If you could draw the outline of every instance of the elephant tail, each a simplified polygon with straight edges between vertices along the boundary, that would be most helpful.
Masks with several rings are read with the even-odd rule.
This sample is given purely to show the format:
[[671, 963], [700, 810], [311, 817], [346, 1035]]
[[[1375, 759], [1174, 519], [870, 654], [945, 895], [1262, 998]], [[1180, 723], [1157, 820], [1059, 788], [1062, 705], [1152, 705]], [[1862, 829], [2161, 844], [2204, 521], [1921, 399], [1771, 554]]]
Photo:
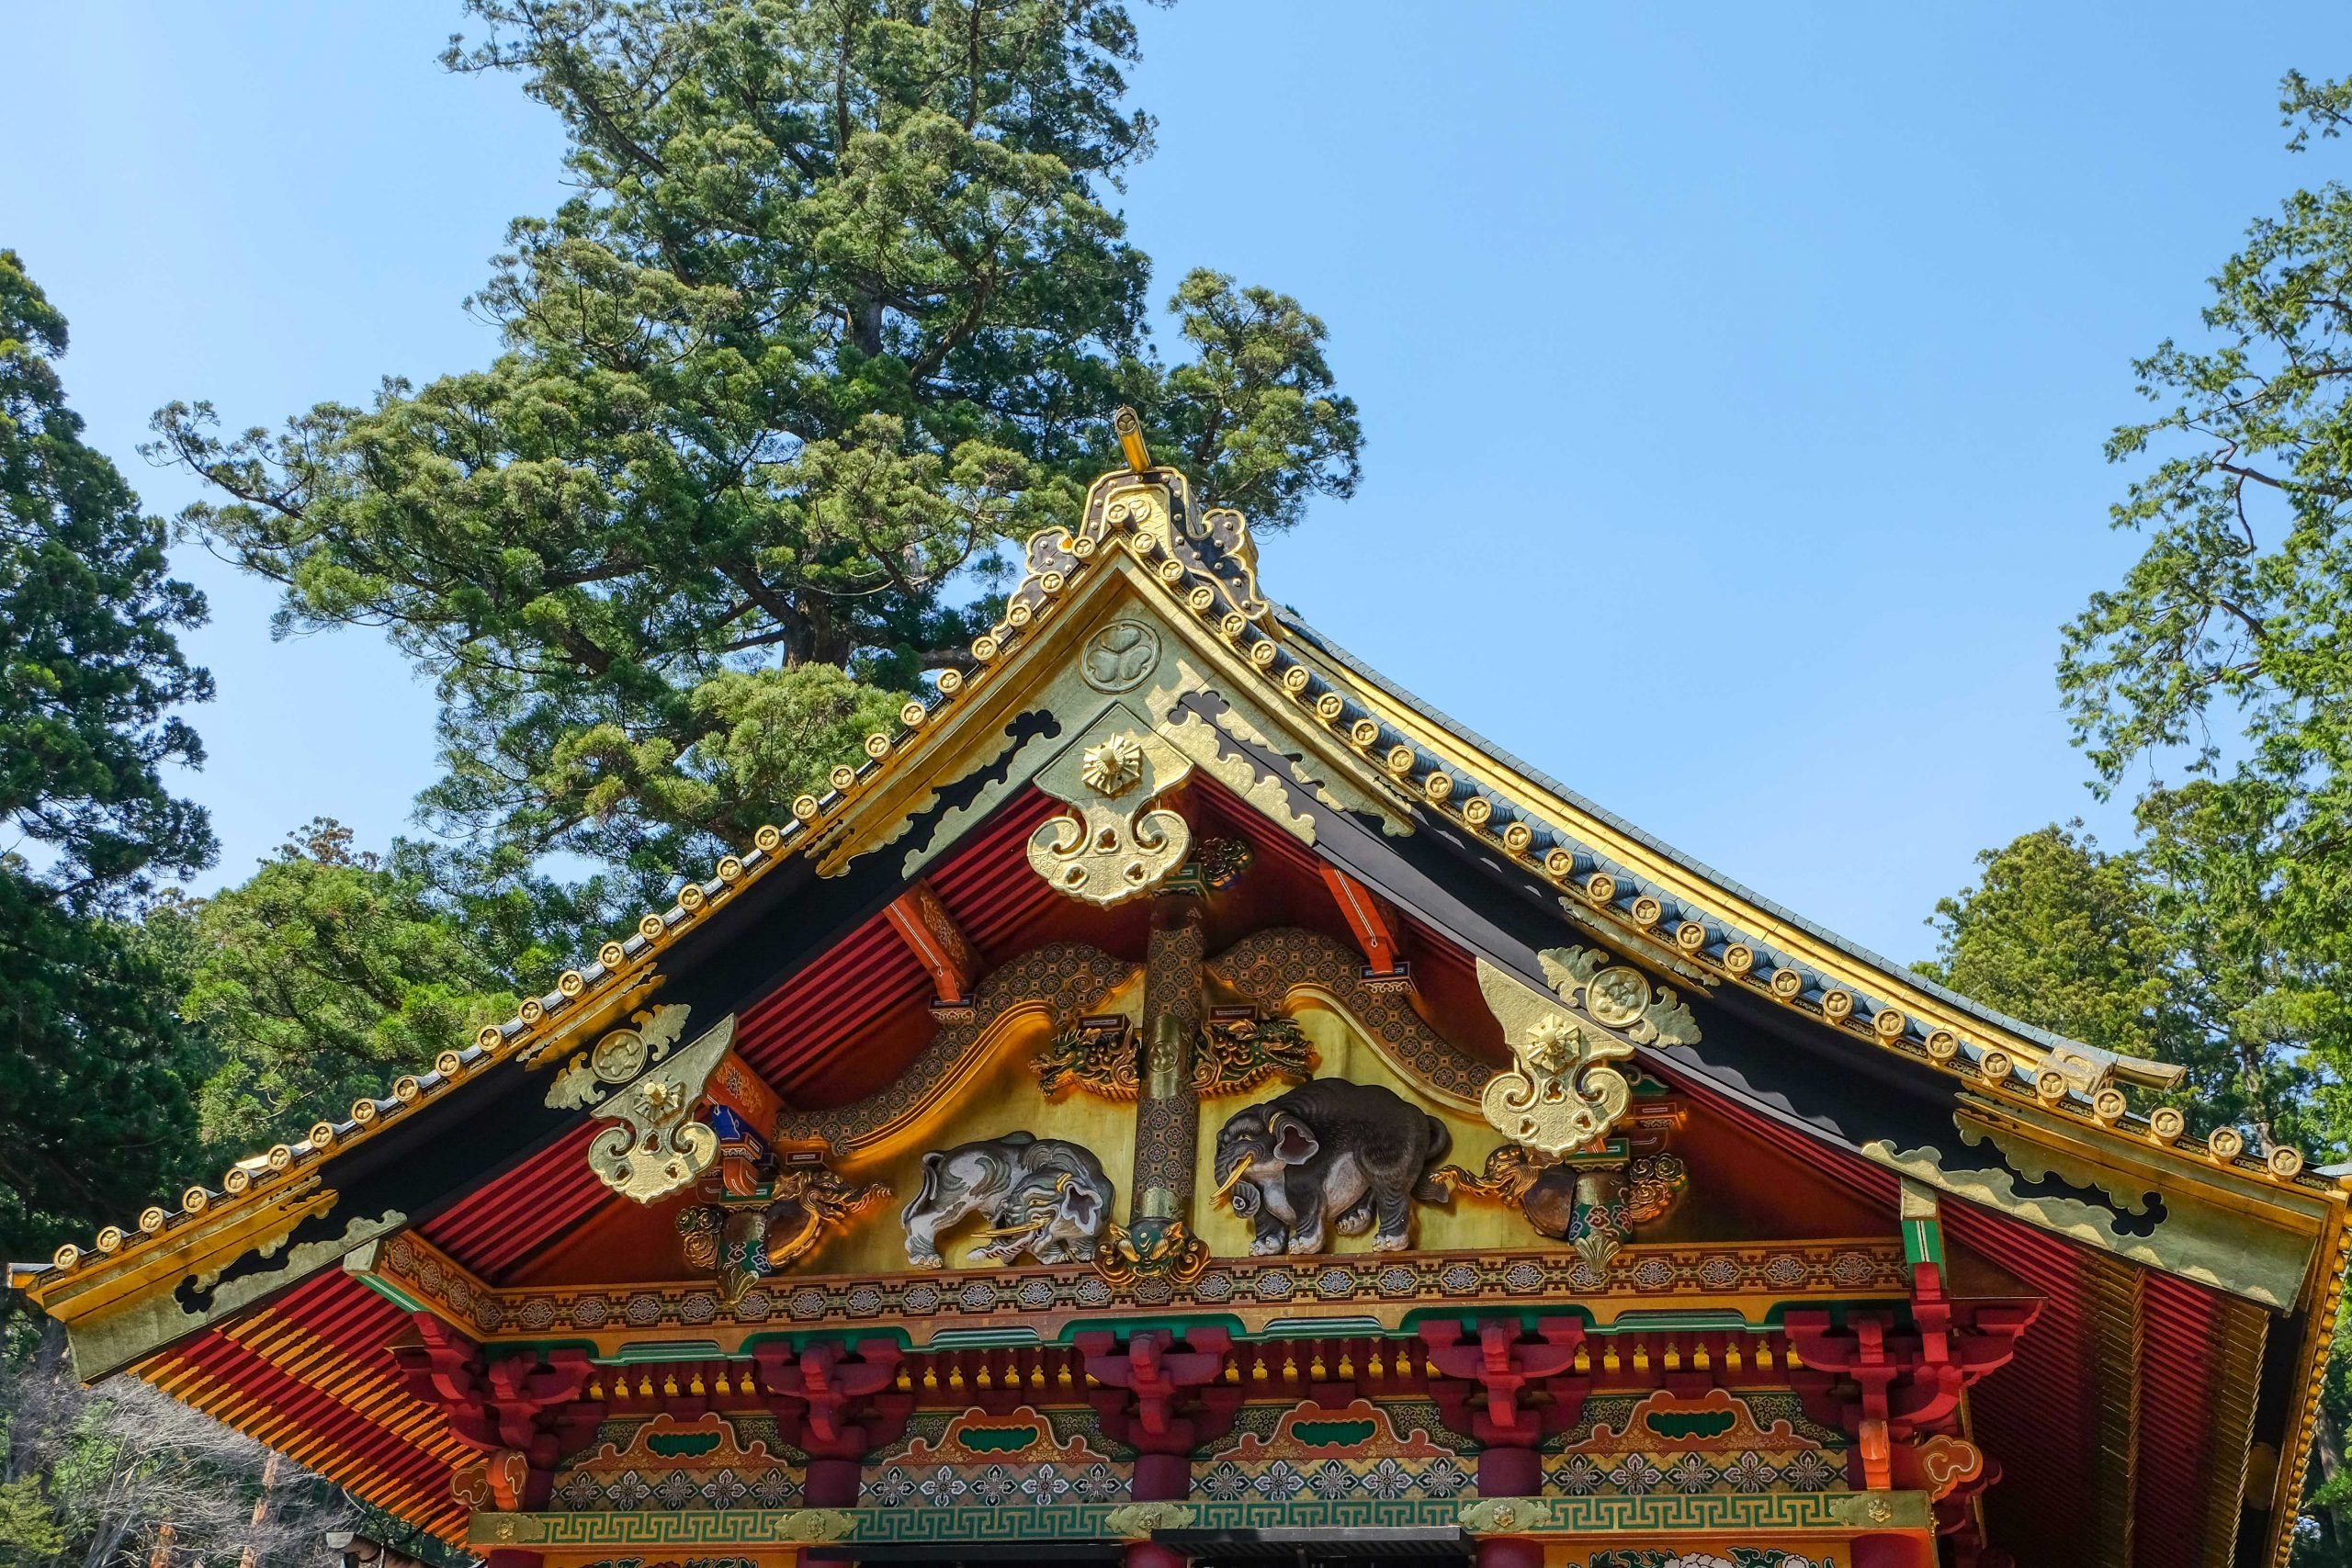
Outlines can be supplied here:
[[947, 1156], [945, 1151], [934, 1151], [924, 1154], [922, 1160], [923, 1174], [918, 1192], [901, 1210], [901, 1226], [910, 1226], [916, 1216], [931, 1210], [937, 1201], [941, 1181], [941, 1173]]
[[1414, 1195], [1422, 1201], [1442, 1203], [1450, 1200], [1451, 1190], [1434, 1178], [1433, 1171], [1452, 1152], [1452, 1135], [1444, 1122], [1433, 1115], [1427, 1118], [1430, 1130], [1430, 1144]]

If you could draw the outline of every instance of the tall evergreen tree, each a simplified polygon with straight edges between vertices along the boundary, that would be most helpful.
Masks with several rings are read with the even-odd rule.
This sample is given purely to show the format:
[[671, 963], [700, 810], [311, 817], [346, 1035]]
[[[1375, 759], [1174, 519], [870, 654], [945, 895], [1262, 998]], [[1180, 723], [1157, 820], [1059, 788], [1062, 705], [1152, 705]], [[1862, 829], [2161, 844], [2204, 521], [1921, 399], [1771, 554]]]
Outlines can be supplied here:
[[[2058, 673], [2062, 694], [2103, 791], [2145, 773], [2136, 812], [2142, 842], [2132, 856], [2016, 881], [2045, 912], [2115, 897], [2130, 910], [2124, 950], [2101, 955], [2084, 924], [2051, 920], [2058, 950], [1962, 975], [1989, 941], [1991, 870], [2046, 863], [2052, 851], [2021, 840], [1989, 857], [1986, 887], [1944, 905], [1944, 967], [1958, 985], [2019, 982], [2001, 1004], [2054, 1025], [2103, 1011], [2083, 995], [2112, 981], [2115, 1011], [2178, 1022], [2149, 1036], [2192, 1070], [2191, 1113], [2336, 1158], [2352, 1139], [2352, 661], [2344, 633], [2352, 615], [2352, 189], [2335, 179], [2291, 195], [2216, 273], [2198, 344], [2165, 343], [2135, 367], [2154, 416], [2116, 430], [2109, 458], [2140, 466], [2111, 521], [2145, 539], [2139, 560], [2066, 628]], [[2352, 1563], [2352, 1395], [2341, 1325], [2320, 1413], [2299, 1563]], [[2296, 152], [2337, 138], [2352, 121], [2352, 83], [2288, 74], [2279, 104]], [[2162, 1000], [2135, 954], [2161, 949]]]
[[[2147, 784], [2138, 804], [2150, 864], [2169, 890], [2166, 922], [2204, 961], [2196, 973], [2208, 1018], [2224, 1018], [2245, 1051], [2242, 1093], [2229, 1112], [2262, 1131], [2297, 1099], [2291, 1078], [2306, 1073], [2322, 1095], [2319, 1119], [2302, 1119], [2308, 1138], [2340, 1150], [2352, 1130], [2340, 1102], [2351, 1050], [2341, 1002], [2352, 983], [2352, 189], [2335, 179], [2289, 197], [2276, 215], [2258, 220], [2214, 277], [2200, 344], [2166, 343], [2135, 366], [2155, 416], [2118, 429], [2108, 446], [2111, 460], [2144, 465], [2112, 513], [2115, 525], [2143, 535], [2145, 549], [2117, 587], [2098, 592], [2066, 631], [2059, 671], [2060, 688], [2103, 788], [2120, 787], [2140, 766], [2186, 781]], [[2299, 151], [2336, 137], [2352, 115], [2352, 85], [2289, 75], [2280, 104]]]
[[30, 1256], [151, 1200], [182, 1174], [193, 1127], [187, 1081], [198, 1050], [175, 1016], [176, 979], [166, 953], [125, 916], [158, 872], [188, 872], [209, 863], [215, 846], [203, 810], [170, 794], [163, 769], [201, 761], [201, 747], [175, 707], [210, 695], [209, 677], [184, 659], [175, 633], [202, 621], [202, 598], [166, 574], [164, 525], [140, 512], [137, 499], [111, 462], [82, 442], [82, 422], [67, 407], [54, 361], [67, 349], [67, 325], [10, 251], [0, 251], [0, 818], [30, 853], [0, 852], [0, 1256]]
[[390, 380], [368, 410], [322, 404], [273, 434], [220, 439], [205, 405], [162, 411], [159, 445], [228, 495], [187, 515], [245, 566], [284, 583], [286, 626], [379, 625], [440, 684], [447, 772], [424, 806], [478, 858], [439, 874], [471, 885], [566, 851], [618, 871], [634, 899], [749, 835], [893, 712], [925, 671], [960, 662], [1008, 569], [1001, 544], [1071, 513], [1085, 479], [1114, 457], [1107, 415], [1131, 402], [1220, 502], [1281, 529], [1316, 495], [1349, 493], [1362, 434], [1322, 356], [1323, 324], [1287, 297], [1194, 272], [1170, 301], [1193, 357], [1170, 369], [1148, 345], [1148, 266], [1108, 202], [1151, 142], [1153, 121], [1124, 102], [1135, 28], [1113, 0], [473, 0], [486, 36], [448, 51], [453, 70], [512, 72], [566, 124], [576, 197], [550, 217], [517, 221], [497, 275], [473, 303], [503, 325], [506, 347], [489, 367], [415, 387]]
[[0, 818], [44, 858], [35, 896], [82, 907], [109, 904], [142, 890], [147, 871], [189, 872], [209, 863], [216, 847], [203, 809], [169, 794], [162, 774], [166, 764], [200, 764], [201, 743], [175, 708], [210, 698], [209, 675], [186, 662], [175, 633], [203, 623], [205, 602], [189, 585], [166, 576], [166, 531], [160, 520], [141, 514], [138, 499], [111, 461], [82, 442], [83, 421], [67, 407], [54, 361], [67, 351], [67, 325], [10, 251], [0, 251]]

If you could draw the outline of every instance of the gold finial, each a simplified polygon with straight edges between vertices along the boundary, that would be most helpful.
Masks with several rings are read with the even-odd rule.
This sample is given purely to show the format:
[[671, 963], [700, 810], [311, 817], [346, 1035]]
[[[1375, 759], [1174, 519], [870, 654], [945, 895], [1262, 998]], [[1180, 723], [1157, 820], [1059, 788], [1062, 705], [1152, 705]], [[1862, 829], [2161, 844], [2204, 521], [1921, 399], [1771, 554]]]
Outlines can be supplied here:
[[1116, 410], [1114, 416], [1114, 428], [1118, 435], [1125, 460], [1133, 473], [1141, 474], [1150, 471], [1152, 463], [1142, 435], [1139, 418], [1131, 408], [1123, 406]]

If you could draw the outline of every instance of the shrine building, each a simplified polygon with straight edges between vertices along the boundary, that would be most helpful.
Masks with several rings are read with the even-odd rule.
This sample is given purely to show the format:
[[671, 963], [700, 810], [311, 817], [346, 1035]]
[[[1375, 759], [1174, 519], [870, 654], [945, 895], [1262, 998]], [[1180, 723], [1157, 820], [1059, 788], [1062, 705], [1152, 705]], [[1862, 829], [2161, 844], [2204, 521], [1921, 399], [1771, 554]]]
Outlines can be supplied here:
[[469, 1047], [188, 1192], [8, 1278], [68, 1328], [81, 1376], [135, 1376], [501, 1568], [782, 1568], [794, 1564], [1091, 1561], [1133, 1564], [1475, 1562], [1481, 1568], [2279, 1568], [2288, 1554], [2346, 1255], [2346, 1190], [2287, 1148], [2258, 1159], [2233, 1130], [2189, 1137], [2166, 1065], [2109, 1055], [1994, 1013], [1832, 935], [1668, 848], [1388, 683], [1261, 592], [1248, 521], [1201, 506], [1120, 417], [1126, 466], [1094, 482], [1080, 515], [1028, 541], [1025, 578], [969, 658], [745, 847]]

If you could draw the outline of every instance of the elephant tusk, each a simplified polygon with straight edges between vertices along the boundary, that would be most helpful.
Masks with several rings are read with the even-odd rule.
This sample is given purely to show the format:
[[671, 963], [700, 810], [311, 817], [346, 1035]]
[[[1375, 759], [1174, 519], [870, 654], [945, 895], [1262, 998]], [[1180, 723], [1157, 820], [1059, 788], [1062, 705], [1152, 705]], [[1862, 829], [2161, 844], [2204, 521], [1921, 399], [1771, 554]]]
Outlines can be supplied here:
[[1238, 1160], [1213, 1196], [1212, 1203], [1227, 1201], [1244, 1179], [1250, 1168], [1250, 1158], [1245, 1155]]

